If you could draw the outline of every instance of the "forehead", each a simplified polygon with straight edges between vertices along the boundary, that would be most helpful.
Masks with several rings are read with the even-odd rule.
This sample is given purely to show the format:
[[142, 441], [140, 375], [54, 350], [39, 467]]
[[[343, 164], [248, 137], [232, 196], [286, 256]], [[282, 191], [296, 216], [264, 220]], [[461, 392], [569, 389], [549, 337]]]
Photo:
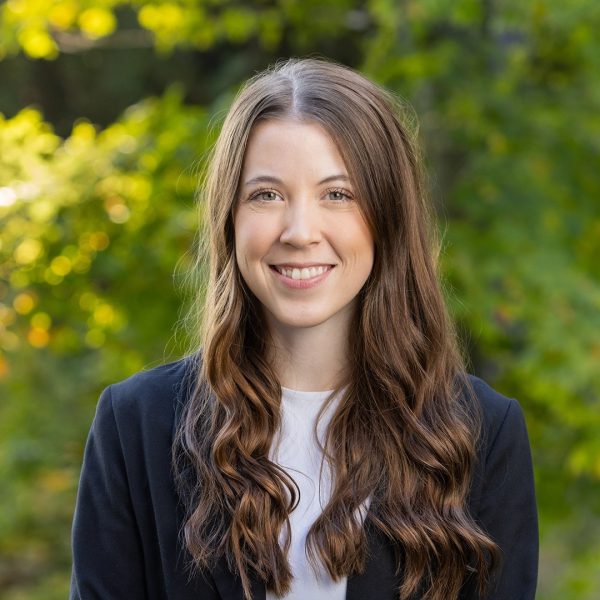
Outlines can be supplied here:
[[334, 169], [342, 173], [347, 173], [344, 161], [335, 142], [323, 126], [313, 121], [307, 121], [288, 118], [279, 120], [273, 118], [256, 124], [251, 131], [245, 153], [243, 171], [245, 176], [256, 175], [258, 171], [273, 169], [284, 169], [291, 173], [306, 170], [322, 173]]

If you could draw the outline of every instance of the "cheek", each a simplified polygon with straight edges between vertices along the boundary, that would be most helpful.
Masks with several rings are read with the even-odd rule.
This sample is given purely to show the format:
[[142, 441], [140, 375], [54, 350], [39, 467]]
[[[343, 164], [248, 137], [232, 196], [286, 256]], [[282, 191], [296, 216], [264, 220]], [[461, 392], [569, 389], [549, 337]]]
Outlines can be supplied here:
[[365, 220], [361, 217], [360, 223], [358, 225], [357, 239], [360, 241], [361, 252], [363, 256], [363, 260], [368, 271], [367, 275], [371, 272], [374, 260], [375, 248], [374, 239], [370, 229]]
[[268, 220], [260, 219], [260, 215], [240, 215], [234, 222], [235, 242], [236, 256], [239, 268], [244, 272], [252, 267], [252, 262], [261, 259], [268, 251], [272, 244], [270, 230], [268, 224]]
[[345, 229], [344, 240], [345, 247], [347, 247], [354, 259], [355, 264], [360, 270], [364, 270], [366, 277], [370, 273], [374, 259], [374, 242], [370, 230], [364, 221], [353, 220], [352, 222], [348, 223]]

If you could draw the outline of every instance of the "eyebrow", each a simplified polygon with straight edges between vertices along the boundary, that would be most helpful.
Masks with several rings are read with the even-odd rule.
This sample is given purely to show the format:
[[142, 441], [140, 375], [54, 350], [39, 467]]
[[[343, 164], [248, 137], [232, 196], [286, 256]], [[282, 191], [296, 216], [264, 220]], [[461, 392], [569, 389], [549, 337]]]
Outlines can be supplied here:
[[[275, 183], [283, 186], [283, 181], [277, 177], [265, 175], [261, 175], [248, 180], [243, 184], [246, 186], [258, 183]], [[349, 182], [350, 178], [346, 175], [342, 174], [336, 174], [327, 177], [319, 181], [317, 185], [320, 185], [332, 181], [336, 181], [336, 180]]]

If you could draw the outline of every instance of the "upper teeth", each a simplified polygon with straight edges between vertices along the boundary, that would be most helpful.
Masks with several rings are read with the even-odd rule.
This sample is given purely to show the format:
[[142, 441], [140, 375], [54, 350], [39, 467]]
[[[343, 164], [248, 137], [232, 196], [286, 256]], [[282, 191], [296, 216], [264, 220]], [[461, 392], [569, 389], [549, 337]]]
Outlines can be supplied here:
[[310, 279], [322, 274], [330, 268], [329, 266], [324, 266], [305, 268], [300, 269], [298, 268], [287, 268], [279, 266], [274, 267], [283, 275], [296, 280], [301, 279]]

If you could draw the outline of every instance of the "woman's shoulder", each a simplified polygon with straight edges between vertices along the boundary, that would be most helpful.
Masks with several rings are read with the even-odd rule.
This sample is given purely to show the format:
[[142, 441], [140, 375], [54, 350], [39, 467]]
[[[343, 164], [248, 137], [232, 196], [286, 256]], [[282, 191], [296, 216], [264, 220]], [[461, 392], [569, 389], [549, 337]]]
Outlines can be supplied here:
[[527, 435], [526, 430], [525, 417], [521, 406], [518, 400], [504, 395], [493, 388], [485, 380], [470, 374], [468, 378], [475, 397], [481, 409], [482, 421], [482, 441], [487, 452], [496, 445], [500, 437], [507, 438], [517, 435]]
[[485, 417], [492, 421], [496, 421], [501, 418], [509, 408], [514, 399], [502, 394], [491, 386], [484, 380], [474, 375], [468, 374], [468, 380], [483, 411]]
[[194, 379], [193, 375], [197, 372], [197, 353], [177, 360], [139, 371], [124, 379], [111, 384], [103, 391], [97, 410], [102, 410], [102, 404], [110, 405], [111, 410], [117, 423], [155, 425], [161, 422], [171, 424], [179, 406], [184, 403]]

